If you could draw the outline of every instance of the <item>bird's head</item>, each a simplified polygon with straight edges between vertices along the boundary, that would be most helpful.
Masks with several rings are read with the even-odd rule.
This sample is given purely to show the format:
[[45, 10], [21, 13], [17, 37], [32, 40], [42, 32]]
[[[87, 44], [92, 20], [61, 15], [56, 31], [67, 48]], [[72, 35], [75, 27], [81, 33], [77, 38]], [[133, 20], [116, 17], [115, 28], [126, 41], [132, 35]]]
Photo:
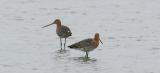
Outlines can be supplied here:
[[97, 42], [98, 44], [100, 40], [101, 44], [103, 44], [103, 43], [100, 38], [99, 33], [95, 33], [95, 37], [94, 38]]
[[56, 19], [55, 21], [47, 25], [42, 27], [43, 28], [47, 27], [54, 24], [61, 25], [61, 23], [60, 19]]

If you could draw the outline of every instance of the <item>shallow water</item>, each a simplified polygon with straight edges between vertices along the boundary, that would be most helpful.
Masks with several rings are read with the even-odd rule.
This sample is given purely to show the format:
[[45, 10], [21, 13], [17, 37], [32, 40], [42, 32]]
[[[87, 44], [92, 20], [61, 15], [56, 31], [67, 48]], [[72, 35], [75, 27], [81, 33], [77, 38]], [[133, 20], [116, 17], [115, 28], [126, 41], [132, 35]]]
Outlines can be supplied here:
[[[160, 37], [159, 21], [160, 17], [159, 2], [158, 0], [153, 1], [151, 0], [135, 0], [131, 1], [127, 0], [120, 1], [116, 0], [75, 0], [65, 0], [67, 1], [59, 0], [11, 0], [0, 0], [0, 23], [1, 21], [0, 28], [1, 26], [0, 33], [1, 33], [0, 38], [1, 38], [0, 45], [0, 73], [160, 73], [159, 65], [160, 67]], [[93, 51], [89, 53], [90, 60], [85, 62], [83, 58], [85, 55], [85, 53], [77, 50], [66, 48], [67, 51], [63, 52], [59, 52], [60, 48], [59, 43], [59, 39], [57, 36], [55, 31], [56, 27], [55, 25], [45, 28], [40, 28], [43, 26], [54, 21], [56, 18], [60, 18], [62, 20], [62, 24], [69, 26], [74, 36], [67, 38], [67, 46], [75, 42], [91, 37], [93, 37], [96, 32], [100, 32], [100, 37], [104, 44], [100, 44], [98, 48]]]

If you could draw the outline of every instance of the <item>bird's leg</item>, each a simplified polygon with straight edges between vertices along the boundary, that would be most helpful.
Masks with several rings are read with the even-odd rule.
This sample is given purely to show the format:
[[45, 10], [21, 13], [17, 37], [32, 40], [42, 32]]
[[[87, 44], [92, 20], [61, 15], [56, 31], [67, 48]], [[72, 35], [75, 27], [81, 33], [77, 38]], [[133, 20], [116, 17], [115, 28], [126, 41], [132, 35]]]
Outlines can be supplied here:
[[85, 47], [84, 50], [86, 52], [85, 59], [88, 60], [88, 52]]
[[60, 37], [60, 47], [62, 51], [62, 39]]
[[86, 57], [88, 60], [88, 52], [86, 50]]
[[66, 37], [65, 39], [64, 46], [64, 51], [65, 49], [66, 41]]

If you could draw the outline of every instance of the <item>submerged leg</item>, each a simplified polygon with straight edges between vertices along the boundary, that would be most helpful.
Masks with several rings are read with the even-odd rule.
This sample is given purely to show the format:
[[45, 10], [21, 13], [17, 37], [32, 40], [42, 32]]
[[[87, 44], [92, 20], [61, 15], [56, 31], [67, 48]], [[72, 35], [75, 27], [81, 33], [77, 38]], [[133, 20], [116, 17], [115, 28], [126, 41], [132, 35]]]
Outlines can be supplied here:
[[87, 61], [88, 57], [88, 52], [85, 47], [84, 50], [86, 53], [85, 58]]
[[88, 52], [86, 50], [86, 56], [85, 56], [88, 60]]
[[62, 39], [60, 37], [60, 47], [62, 51]]
[[64, 51], [65, 49], [66, 41], [66, 37], [65, 39], [64, 46]]

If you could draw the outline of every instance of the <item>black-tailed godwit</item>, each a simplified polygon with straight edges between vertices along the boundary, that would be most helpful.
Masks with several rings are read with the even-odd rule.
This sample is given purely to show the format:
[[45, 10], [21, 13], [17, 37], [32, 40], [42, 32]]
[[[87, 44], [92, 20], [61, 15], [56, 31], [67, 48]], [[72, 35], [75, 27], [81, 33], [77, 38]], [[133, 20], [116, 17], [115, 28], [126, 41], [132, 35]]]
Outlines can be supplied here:
[[64, 45], [64, 49], [65, 51], [66, 40], [69, 36], [72, 36], [72, 33], [70, 29], [69, 28], [69, 27], [62, 25], [60, 19], [57, 19], [52, 23], [42, 27], [43, 28], [44, 28], [51, 25], [56, 24], [57, 25], [56, 32], [60, 39], [60, 46], [62, 51], [62, 38], [64, 38], [65, 40]]
[[85, 39], [79, 42], [73, 44], [67, 47], [72, 48], [86, 52], [85, 58], [89, 59], [88, 58], [88, 52], [89, 52], [97, 48], [99, 44], [99, 41], [103, 44], [101, 40], [100, 41], [99, 33], [96, 33], [94, 37], [95, 38], [91, 38]]

